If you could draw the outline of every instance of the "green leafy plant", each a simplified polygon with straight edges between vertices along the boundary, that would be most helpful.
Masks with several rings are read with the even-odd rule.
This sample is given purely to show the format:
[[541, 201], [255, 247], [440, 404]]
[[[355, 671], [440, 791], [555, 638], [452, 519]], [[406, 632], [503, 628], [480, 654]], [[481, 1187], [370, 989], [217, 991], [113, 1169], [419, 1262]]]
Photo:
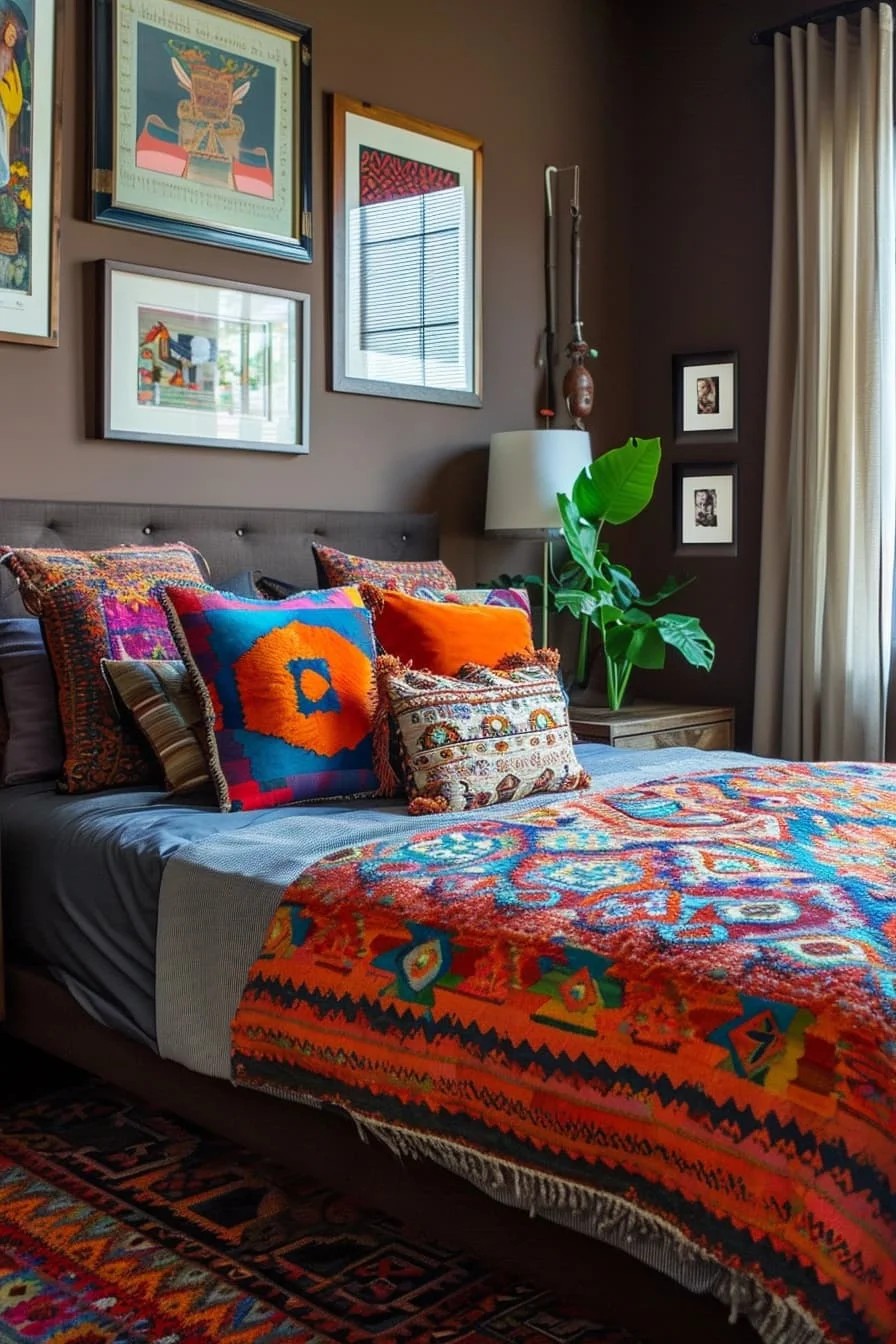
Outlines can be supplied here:
[[590, 632], [598, 631], [605, 663], [608, 703], [612, 710], [621, 706], [633, 668], [658, 669], [664, 667], [667, 647], [675, 648], [691, 665], [709, 670], [713, 663], [716, 648], [696, 617], [665, 613], [655, 616], [653, 609], [691, 582], [690, 578], [678, 580], [670, 577], [650, 598], [642, 595], [629, 569], [611, 560], [603, 528], [626, 523], [645, 510], [653, 496], [661, 453], [660, 439], [630, 439], [623, 446], [606, 452], [581, 471], [573, 486], [571, 496], [558, 495], [563, 531], [572, 562], [561, 577], [561, 585], [554, 595], [557, 609], [570, 611], [581, 623], [576, 678], [581, 686], [586, 683]]

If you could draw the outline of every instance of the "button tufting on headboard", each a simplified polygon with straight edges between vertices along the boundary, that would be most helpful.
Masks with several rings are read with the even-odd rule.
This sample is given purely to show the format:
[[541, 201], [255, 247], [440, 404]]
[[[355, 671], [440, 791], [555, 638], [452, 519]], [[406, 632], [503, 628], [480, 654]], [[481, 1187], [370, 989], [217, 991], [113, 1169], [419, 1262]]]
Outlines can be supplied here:
[[[0, 544], [94, 550], [131, 542], [142, 536], [153, 541], [183, 541], [195, 547], [207, 560], [213, 580], [222, 580], [247, 567], [306, 588], [317, 586], [311, 540], [326, 537], [327, 543], [352, 554], [381, 559], [426, 560], [439, 555], [437, 516], [400, 510], [394, 512], [186, 505], [147, 503], [119, 503], [0, 499]], [[0, 567], [0, 614], [22, 614], [21, 600], [7, 567]], [[148, 509], [154, 521], [146, 522]]]

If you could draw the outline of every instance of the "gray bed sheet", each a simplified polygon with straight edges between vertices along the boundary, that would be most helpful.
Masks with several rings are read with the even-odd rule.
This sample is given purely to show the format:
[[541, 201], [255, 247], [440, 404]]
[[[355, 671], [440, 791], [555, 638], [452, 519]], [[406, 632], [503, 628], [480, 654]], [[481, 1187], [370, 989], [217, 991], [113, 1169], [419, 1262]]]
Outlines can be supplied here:
[[101, 1022], [156, 1049], [156, 946], [159, 896], [166, 864], [178, 852], [214, 837], [235, 837], [281, 823], [285, 816], [300, 813], [319, 822], [359, 813], [372, 813], [395, 804], [371, 800], [222, 814], [208, 798], [173, 799], [157, 789], [120, 789], [87, 796], [62, 795], [50, 781], [0, 789], [0, 847], [4, 924], [9, 958], [41, 967], [63, 983], [82, 1007]]
[[[0, 791], [0, 843], [4, 919], [9, 957], [42, 967], [64, 984], [81, 1006], [99, 1021], [203, 1072], [227, 1076], [226, 1026], [242, 987], [241, 977], [253, 960], [283, 888], [318, 857], [341, 846], [387, 833], [451, 824], [451, 818], [408, 818], [405, 801], [368, 799], [223, 814], [206, 798], [172, 799], [158, 790], [122, 789], [86, 796], [59, 795], [51, 783], [14, 786]], [[679, 749], [637, 752], [582, 742], [576, 750], [599, 790], [616, 782], [717, 769], [744, 756]], [[528, 799], [490, 810], [510, 814], [534, 803]]]

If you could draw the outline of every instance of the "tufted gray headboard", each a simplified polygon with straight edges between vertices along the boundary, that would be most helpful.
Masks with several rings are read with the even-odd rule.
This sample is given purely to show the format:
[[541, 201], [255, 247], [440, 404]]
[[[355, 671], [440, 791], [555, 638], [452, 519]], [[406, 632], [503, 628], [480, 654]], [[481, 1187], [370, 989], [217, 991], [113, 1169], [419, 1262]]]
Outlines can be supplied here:
[[[207, 561], [214, 581], [251, 568], [309, 589], [318, 585], [310, 542], [318, 540], [350, 552], [379, 559], [416, 560], [438, 556], [438, 522], [435, 514], [248, 508], [214, 506], [25, 500], [0, 500], [0, 545], [96, 549], [122, 544], [157, 544], [184, 540], [199, 550]], [[21, 614], [22, 608], [15, 582], [5, 566], [0, 566], [0, 615]]]

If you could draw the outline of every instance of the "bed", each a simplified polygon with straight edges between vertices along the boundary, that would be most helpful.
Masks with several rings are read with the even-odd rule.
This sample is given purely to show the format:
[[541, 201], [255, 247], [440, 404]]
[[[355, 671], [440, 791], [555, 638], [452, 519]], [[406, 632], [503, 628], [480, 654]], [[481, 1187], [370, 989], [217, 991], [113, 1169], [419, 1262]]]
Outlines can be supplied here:
[[[46, 782], [0, 792], [8, 1031], [367, 1198], [562, 1290], [579, 1304], [657, 1340], [762, 1339], [768, 1344], [896, 1339], [893, 999], [896, 781], [885, 767], [796, 767], [731, 753], [628, 752], [582, 743], [577, 751], [594, 782], [578, 796], [536, 796], [466, 814], [410, 817], [400, 798], [228, 813], [143, 788], [62, 797]], [[312, 537], [358, 554], [420, 561], [438, 552], [432, 516], [8, 502], [0, 504], [0, 540], [6, 545], [79, 547], [187, 539], [206, 557], [215, 579], [251, 569], [313, 588]], [[0, 609], [14, 615], [20, 597], [0, 568]]]

